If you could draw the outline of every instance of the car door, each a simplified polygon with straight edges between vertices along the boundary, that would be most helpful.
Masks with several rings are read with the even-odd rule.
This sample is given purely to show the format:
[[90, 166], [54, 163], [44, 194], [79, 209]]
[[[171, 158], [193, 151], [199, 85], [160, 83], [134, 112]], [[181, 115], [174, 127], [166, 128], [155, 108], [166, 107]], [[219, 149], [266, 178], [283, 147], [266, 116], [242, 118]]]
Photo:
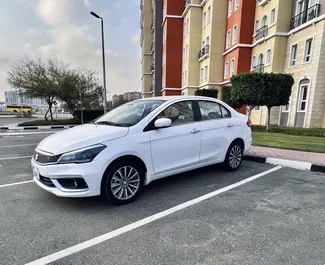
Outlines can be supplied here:
[[231, 116], [231, 112], [223, 105], [213, 101], [198, 101], [198, 103], [202, 119], [201, 124], [201, 129], [202, 135], [200, 157], [200, 162], [202, 163], [215, 161], [216, 162], [222, 162], [232, 139], [234, 134], [233, 129], [233, 122]]
[[197, 113], [194, 113], [194, 102], [188, 100], [175, 103], [169, 106], [156, 117], [159, 118], [165, 117], [172, 119], [172, 126], [167, 128], [154, 129], [150, 131], [151, 149], [152, 159], [155, 172], [155, 175], [165, 174], [172, 171], [175, 171], [189, 167], [199, 163], [199, 158], [201, 143], [201, 136], [200, 123], [197, 117]]

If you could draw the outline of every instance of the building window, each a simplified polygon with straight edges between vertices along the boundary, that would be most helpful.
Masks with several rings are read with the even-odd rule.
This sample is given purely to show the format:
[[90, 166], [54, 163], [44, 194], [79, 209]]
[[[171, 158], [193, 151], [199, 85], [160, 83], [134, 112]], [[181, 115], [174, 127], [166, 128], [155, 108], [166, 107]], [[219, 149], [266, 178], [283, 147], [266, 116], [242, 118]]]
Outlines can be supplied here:
[[229, 18], [232, 14], [233, 4], [233, 0], [228, 0], [228, 16]]
[[206, 26], [206, 18], [207, 20], [206, 12], [204, 12], [202, 19], [202, 28], [205, 28]]
[[204, 73], [204, 81], [207, 82], [208, 78], [208, 66], [205, 66]]
[[163, 67], [166, 63], [166, 55], [164, 52], [162, 56], [162, 60], [163, 62], [162, 61], [163, 65], [162, 63]]
[[187, 19], [186, 22], [187, 20], [186, 25], [186, 36], [189, 32], [189, 22], [190, 24], [189, 19], [188, 17]]
[[162, 77], [162, 87], [166, 87], [166, 82], [165, 73]]
[[200, 83], [204, 82], [203, 81], [203, 68], [201, 68], [200, 71]]
[[257, 33], [257, 31], [259, 28], [258, 29], [259, 25], [259, 20], [256, 20], [255, 25], [255, 30], [254, 31], [256, 35]]
[[311, 61], [312, 47], [312, 43], [313, 39], [308, 39], [306, 42], [305, 47], [304, 58], [304, 62], [309, 62]]
[[297, 57], [297, 51], [298, 45], [296, 44], [292, 46], [291, 51], [290, 62], [290, 66], [294, 66], [296, 65]]
[[182, 54], [183, 58], [183, 62], [184, 62], [186, 58], [185, 55], [185, 48], [183, 48], [183, 56]]
[[304, 85], [300, 87], [299, 96], [298, 107], [298, 111], [303, 112], [305, 112], [306, 111], [307, 99], [308, 85]]
[[270, 65], [271, 63], [271, 49], [268, 49], [266, 53], [266, 65]]
[[166, 40], [166, 37], [167, 33], [166, 28], [165, 26], [163, 29], [163, 44]]
[[253, 70], [256, 65], [256, 56], [252, 56], [251, 65], [251, 69]]
[[188, 58], [188, 54], [189, 48], [188, 50], [188, 45], [186, 45], [185, 54], [186, 61]]
[[184, 79], [185, 78], [184, 83], [186, 86], [188, 82], [187, 81], [187, 71], [185, 71], [185, 75]]
[[233, 46], [237, 41], [238, 28], [236, 24], [233, 28], [232, 41]]
[[209, 24], [211, 20], [211, 6], [209, 6], [207, 12], [207, 24]]
[[235, 59], [232, 59], [230, 65], [230, 76], [231, 78], [234, 74], [235, 70]]
[[184, 78], [184, 71], [182, 74], [182, 87], [183, 87], [185, 83]]
[[235, 0], [235, 11], [239, 9], [240, 0]]
[[271, 25], [275, 23], [275, 8], [271, 10], [270, 23]]
[[229, 66], [229, 62], [227, 62], [229, 61], [225, 62], [224, 69], [224, 79], [227, 79], [228, 77]]
[[186, 25], [186, 21], [184, 19], [183, 33], [183, 37], [187, 36], [186, 35], [186, 27], [187, 29]]
[[230, 46], [230, 40], [231, 34], [231, 30], [229, 30], [227, 31], [226, 40], [226, 48], [229, 48]]

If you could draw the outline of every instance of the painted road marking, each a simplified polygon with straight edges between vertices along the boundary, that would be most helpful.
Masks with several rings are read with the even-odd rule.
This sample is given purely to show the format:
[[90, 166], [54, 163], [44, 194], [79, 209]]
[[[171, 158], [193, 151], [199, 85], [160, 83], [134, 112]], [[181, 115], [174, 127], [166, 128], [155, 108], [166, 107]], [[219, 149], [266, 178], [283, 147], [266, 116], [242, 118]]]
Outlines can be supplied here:
[[7, 148], [14, 147], [29, 146], [33, 146], [39, 144], [37, 143], [32, 143], [28, 144], [24, 144], [16, 145], [0, 146], [0, 148]]
[[108, 240], [138, 228], [179, 211], [218, 195], [247, 183], [278, 170], [283, 167], [278, 166], [271, 169], [258, 174], [238, 182], [217, 190], [181, 204], [135, 222], [120, 228], [99, 236], [81, 243], [62, 250], [26, 264], [24, 265], [41, 265], [48, 264], [81, 251]]
[[25, 184], [34, 182], [34, 180], [28, 180], [30, 181], [25, 181], [13, 183], [8, 184], [0, 185], [0, 188], [2, 188], [18, 185]]
[[52, 131], [50, 132], [23, 132], [15, 133], [17, 132], [9, 133], [0, 133], [0, 136], [13, 136], [28, 135], [44, 134], [52, 134], [56, 133]]
[[18, 156], [16, 157], [10, 157], [0, 158], [0, 161], [6, 160], [19, 159], [28, 158], [32, 158], [32, 156]]

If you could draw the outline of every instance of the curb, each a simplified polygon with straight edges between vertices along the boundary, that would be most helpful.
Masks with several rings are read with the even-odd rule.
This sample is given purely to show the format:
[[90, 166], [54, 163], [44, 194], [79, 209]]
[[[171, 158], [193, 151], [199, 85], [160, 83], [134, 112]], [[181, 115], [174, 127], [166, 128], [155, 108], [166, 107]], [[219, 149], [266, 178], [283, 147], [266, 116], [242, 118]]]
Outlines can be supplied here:
[[325, 165], [320, 165], [311, 163], [284, 159], [274, 158], [271, 157], [255, 156], [248, 155], [244, 157], [244, 160], [260, 163], [264, 163], [268, 164], [277, 165], [288, 167], [296, 169], [308, 171], [325, 173]]
[[65, 129], [72, 128], [79, 125], [69, 125], [65, 126], [61, 125], [56, 125], [52, 126], [30, 126], [22, 127], [16, 126], [18, 127], [9, 127], [3, 126], [5, 127], [0, 127], [0, 130], [41, 130], [58, 129]]

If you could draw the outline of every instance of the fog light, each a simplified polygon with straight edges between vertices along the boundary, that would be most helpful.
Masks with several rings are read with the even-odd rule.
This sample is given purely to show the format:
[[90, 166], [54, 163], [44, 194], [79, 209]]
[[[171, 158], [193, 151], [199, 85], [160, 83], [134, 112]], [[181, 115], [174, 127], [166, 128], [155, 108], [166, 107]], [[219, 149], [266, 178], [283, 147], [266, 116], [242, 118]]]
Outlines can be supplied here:
[[88, 187], [88, 186], [83, 178], [65, 178], [63, 179], [57, 179], [57, 180], [62, 187], [66, 189], [87, 189]]

